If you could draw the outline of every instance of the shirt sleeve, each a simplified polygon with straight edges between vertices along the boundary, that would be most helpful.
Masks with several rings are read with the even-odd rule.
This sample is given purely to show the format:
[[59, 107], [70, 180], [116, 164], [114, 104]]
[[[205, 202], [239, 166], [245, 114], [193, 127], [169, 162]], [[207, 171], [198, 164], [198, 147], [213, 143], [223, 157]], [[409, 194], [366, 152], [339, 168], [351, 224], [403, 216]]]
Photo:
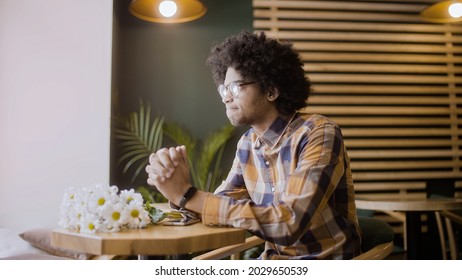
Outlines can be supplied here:
[[285, 188], [278, 200], [268, 204], [256, 205], [251, 199], [237, 199], [230, 196], [222, 196], [218, 194], [209, 194], [205, 202], [202, 216], [204, 225], [227, 225], [246, 229], [266, 240], [281, 245], [288, 245], [293, 243], [310, 228], [313, 218], [321, 213], [328, 206], [328, 202], [345, 171], [343, 139], [340, 130], [335, 124], [325, 123], [317, 126], [308, 132], [296, 143], [291, 143], [294, 154], [292, 159], [297, 163], [287, 179]]

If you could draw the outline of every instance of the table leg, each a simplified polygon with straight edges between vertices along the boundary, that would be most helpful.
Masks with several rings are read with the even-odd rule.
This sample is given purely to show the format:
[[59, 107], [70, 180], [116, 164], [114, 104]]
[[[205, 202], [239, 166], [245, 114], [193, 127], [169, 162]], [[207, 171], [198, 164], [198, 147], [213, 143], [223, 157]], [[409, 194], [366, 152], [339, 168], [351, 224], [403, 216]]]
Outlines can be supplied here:
[[417, 211], [407, 211], [406, 214], [406, 227], [407, 249], [407, 258], [413, 260], [422, 259], [422, 243], [421, 220], [421, 213]]

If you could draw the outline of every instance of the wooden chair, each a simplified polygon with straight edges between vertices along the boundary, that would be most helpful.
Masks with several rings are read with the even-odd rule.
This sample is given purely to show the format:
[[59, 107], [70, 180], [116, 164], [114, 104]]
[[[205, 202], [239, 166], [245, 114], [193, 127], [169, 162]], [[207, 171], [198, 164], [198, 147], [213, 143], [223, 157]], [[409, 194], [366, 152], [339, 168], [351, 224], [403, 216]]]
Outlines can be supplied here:
[[[361, 231], [362, 241], [362, 254], [354, 258], [354, 260], [374, 260], [383, 259], [391, 253], [393, 249], [393, 243], [394, 235], [393, 228], [385, 222], [375, 218], [359, 216], [358, 218]], [[246, 239], [245, 243], [222, 247], [200, 255], [193, 258], [195, 260], [214, 260], [229, 257], [233, 260], [238, 259], [241, 252], [264, 243], [264, 240], [256, 236], [253, 236]]]
[[390, 225], [384, 221], [373, 217], [358, 216], [359, 228], [360, 226], [362, 242], [361, 247], [363, 252], [362, 254], [354, 258], [354, 260], [377, 260], [384, 259], [393, 252], [394, 230]]
[[[441, 244], [442, 256], [444, 260], [448, 259], [447, 255], [448, 251], [446, 247], [446, 236], [447, 236], [449, 248], [449, 255], [452, 260], [456, 260], [458, 256], [458, 250], [457, 243], [455, 239], [454, 232], [452, 225], [452, 221], [462, 226], [462, 216], [460, 212], [458, 213], [451, 211], [443, 211], [441, 212], [435, 212], [435, 216], [439, 234]], [[444, 218], [444, 223], [442, 222]]]
[[194, 257], [193, 260], [216, 260], [225, 258], [229, 256], [232, 260], [236, 260], [240, 259], [240, 253], [246, 250], [254, 247], [264, 243], [264, 240], [256, 236], [252, 236], [247, 238], [246, 238], [245, 242], [240, 244], [225, 246], [227, 247], [222, 247]]

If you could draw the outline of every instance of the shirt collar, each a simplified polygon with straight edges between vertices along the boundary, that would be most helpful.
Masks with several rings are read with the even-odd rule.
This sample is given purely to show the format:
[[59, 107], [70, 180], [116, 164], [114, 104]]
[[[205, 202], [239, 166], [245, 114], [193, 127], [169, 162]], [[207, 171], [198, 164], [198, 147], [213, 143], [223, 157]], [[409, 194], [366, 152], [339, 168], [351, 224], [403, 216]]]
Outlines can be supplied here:
[[264, 143], [270, 147], [271, 149], [275, 147], [278, 143], [291, 123], [294, 119], [297, 114], [296, 113], [288, 117], [284, 117], [279, 115], [266, 131], [262, 135], [257, 137], [255, 147], [258, 148], [260, 147], [259, 143]]

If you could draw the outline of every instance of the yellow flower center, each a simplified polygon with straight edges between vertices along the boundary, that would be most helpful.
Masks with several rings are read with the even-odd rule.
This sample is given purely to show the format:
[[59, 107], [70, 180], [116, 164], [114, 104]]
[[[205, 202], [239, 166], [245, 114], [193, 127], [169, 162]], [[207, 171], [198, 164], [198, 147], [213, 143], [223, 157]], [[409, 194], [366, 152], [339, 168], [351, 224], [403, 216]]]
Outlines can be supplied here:
[[88, 223], [88, 227], [90, 230], [94, 230], [95, 228], [94, 224], [90, 223], [89, 225]]
[[103, 198], [99, 198], [98, 201], [98, 205], [104, 205], [105, 201], [105, 199]]
[[128, 197], [126, 201], [127, 205], [128, 204], [133, 200], [135, 200], [131, 197]]
[[119, 220], [121, 215], [120, 214], [119, 212], [113, 212], [112, 215], [113, 220]]
[[131, 215], [134, 219], [135, 218], [139, 216], [139, 211], [136, 209], [135, 209], [131, 211]]

